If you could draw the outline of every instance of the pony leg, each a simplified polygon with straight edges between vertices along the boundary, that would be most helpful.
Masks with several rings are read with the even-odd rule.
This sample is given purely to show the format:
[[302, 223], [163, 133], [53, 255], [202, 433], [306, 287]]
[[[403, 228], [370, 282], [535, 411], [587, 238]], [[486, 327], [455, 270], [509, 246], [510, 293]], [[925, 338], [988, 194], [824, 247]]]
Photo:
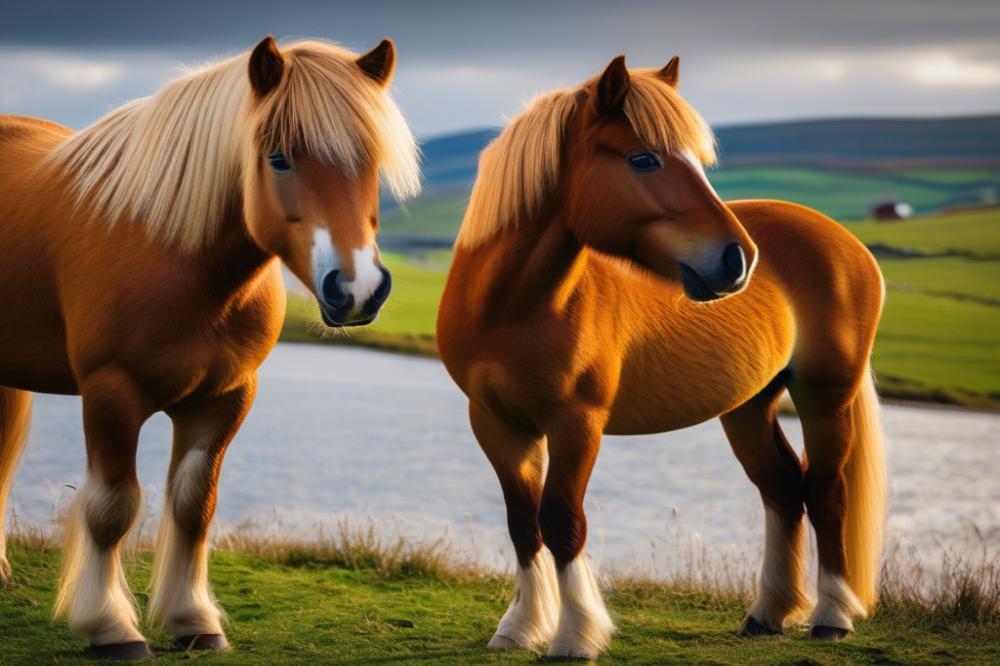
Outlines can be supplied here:
[[853, 619], [870, 615], [875, 605], [885, 502], [885, 469], [876, 392], [866, 367], [860, 383], [847, 390], [793, 384], [790, 388], [802, 421], [808, 464], [805, 479], [805, 502], [816, 533], [819, 556], [818, 601], [810, 620], [812, 638], [842, 639], [853, 629]]
[[4, 525], [4, 520], [6, 513], [6, 504], [11, 488], [15, 471], [26, 442], [30, 422], [32, 398], [31, 393], [6, 387], [0, 387], [0, 585], [6, 584], [11, 575], [11, 569], [6, 556], [6, 535]]
[[742, 636], [780, 633], [788, 622], [801, 620], [810, 603], [805, 591], [805, 570], [803, 556], [803, 469], [797, 456], [782, 432], [777, 419], [776, 408], [783, 386], [776, 383], [743, 405], [720, 418], [734, 452], [748, 476], [758, 489], [764, 505], [766, 530], [764, 558], [760, 576], [758, 596], [737, 633]]
[[583, 550], [586, 542], [587, 526], [583, 503], [586, 488], [599, 449], [604, 420], [595, 412], [573, 413], [558, 421], [548, 434], [549, 468], [543, 490], [539, 518], [543, 540], [553, 554], [557, 568], [561, 606], [558, 626], [548, 652], [549, 657], [596, 658], [609, 648], [614, 627], [603, 601], [593, 569]]
[[496, 471], [505, 499], [509, 532], [516, 551], [519, 566], [514, 597], [487, 646], [493, 649], [523, 648], [533, 650], [548, 642], [554, 634], [558, 617], [558, 587], [553, 559], [543, 544], [538, 522], [538, 515], [547, 460], [544, 437], [526, 432], [505, 422], [470, 402], [470, 422], [479, 443]]
[[83, 415], [88, 457], [87, 474], [74, 499], [68, 524], [61, 581], [55, 607], [56, 617], [66, 617], [72, 630], [87, 636], [101, 658], [140, 658], [152, 655], [137, 627], [138, 614], [134, 599], [129, 591], [120, 560], [121, 543], [139, 511], [141, 495], [135, 469], [135, 458], [140, 426], [151, 412], [142, 392], [128, 375], [107, 367], [91, 374], [82, 383]]
[[169, 413], [174, 423], [174, 441], [163, 514], [157, 541], [150, 607], [151, 618], [160, 622], [186, 648], [223, 650], [229, 648], [221, 624], [223, 614], [215, 600], [208, 583], [208, 563], [207, 534], [216, 506], [218, 478], [225, 450], [242, 423], [252, 404], [256, 389], [256, 376], [250, 381], [225, 395], [172, 409]]

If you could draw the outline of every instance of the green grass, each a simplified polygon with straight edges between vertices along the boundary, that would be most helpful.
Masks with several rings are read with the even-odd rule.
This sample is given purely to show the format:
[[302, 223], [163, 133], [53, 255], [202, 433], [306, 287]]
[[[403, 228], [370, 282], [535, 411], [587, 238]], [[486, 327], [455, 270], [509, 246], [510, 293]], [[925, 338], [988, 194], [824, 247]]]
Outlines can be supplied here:
[[957, 200], [978, 200], [982, 188], [996, 185], [996, 178], [990, 171], [965, 169], [956, 173], [949, 170], [912, 170], [904, 172], [865, 171], [793, 166], [733, 166], [711, 171], [708, 177], [724, 200], [751, 198], [772, 198], [792, 201], [817, 209], [836, 219], [847, 220], [863, 218], [867, 215], [867, 206], [878, 200], [893, 197], [908, 201], [917, 211], [928, 212], [945, 207]]
[[957, 257], [902, 259], [882, 258], [879, 262], [887, 284], [891, 289], [912, 290], [930, 294], [939, 294], [975, 300], [1000, 301], [1000, 261], [992, 260], [973, 260]]
[[[198, 658], [208, 664], [408, 664], [537, 663], [537, 657], [525, 651], [494, 653], [484, 647], [506, 606], [512, 584], [505, 576], [418, 570], [408, 573], [378, 567], [333, 565], [320, 558], [267, 557], [228, 551], [213, 553], [210, 571], [216, 595], [228, 614], [227, 634], [234, 648], [231, 653], [188, 655], [173, 647], [169, 636], [156, 627], [143, 627], [161, 663]], [[824, 664], [891, 664], [986, 663], [1000, 661], [1000, 620], [992, 609], [963, 592], [951, 595], [949, 608], [943, 613], [921, 605], [888, 603], [873, 620], [859, 623], [857, 633], [842, 643], [809, 642], [802, 629], [791, 629], [781, 636], [740, 640], [733, 634], [747, 608], [747, 601], [733, 596], [678, 590], [659, 584], [617, 582], [605, 597], [619, 630], [603, 663]], [[86, 663], [86, 641], [50, 619], [58, 571], [58, 552], [14, 544], [10, 552], [14, 573], [13, 584], [0, 592], [0, 664], [49, 663]], [[129, 577], [133, 591], [148, 588], [152, 557], [144, 554], [130, 558]], [[139, 593], [139, 605], [145, 607], [147, 595]]]
[[904, 222], [868, 222], [851, 224], [847, 227], [867, 245], [880, 244], [926, 252], [939, 252], [954, 251], [995, 258], [1000, 257], [1000, 207], [912, 219]]
[[901, 380], [911, 385], [910, 390], [942, 391], [941, 401], [950, 393], [959, 404], [974, 403], [960, 394], [986, 395], [1000, 404], [1000, 307], [960, 301], [953, 299], [889, 290], [873, 357], [876, 373], [883, 378], [882, 385], [890, 389]]

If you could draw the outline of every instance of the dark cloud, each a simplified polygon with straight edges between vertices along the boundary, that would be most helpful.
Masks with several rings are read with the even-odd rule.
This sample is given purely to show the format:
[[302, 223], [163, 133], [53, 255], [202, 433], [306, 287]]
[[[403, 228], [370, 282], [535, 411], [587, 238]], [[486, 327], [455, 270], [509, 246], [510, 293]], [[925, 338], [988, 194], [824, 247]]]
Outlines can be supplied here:
[[268, 32], [283, 36], [322, 36], [348, 42], [366, 43], [388, 34], [425, 52], [459, 56], [469, 52], [505, 53], [512, 50], [588, 52], [613, 42], [619, 48], [652, 43], [668, 48], [707, 46], [730, 54], [736, 46], [755, 50], [801, 44], [876, 47], [924, 40], [939, 43], [976, 40], [995, 41], [1000, 30], [1000, 5], [994, 0], [951, 2], [913, 0], [816, 2], [808, 0], [759, 0], [755, 2], [704, 0], [689, 2], [626, 2], [590, 1], [473, 3], [469, 2], [367, 2], [194, 0], [74, 2], [39, 0], [9, 4], [0, 23], [0, 42], [57, 46], [191, 47], [241, 49]]
[[[284, 38], [323, 37], [362, 51], [389, 34], [400, 48], [396, 94], [419, 134], [497, 122], [531, 94], [580, 81], [596, 72], [616, 53], [627, 53], [631, 65], [652, 67], [676, 53], [682, 55], [684, 90], [713, 123], [822, 115], [929, 114], [995, 111], [1000, 105], [990, 81], [1000, 73], [1000, 1], [927, 2], [920, 0], [818, 2], [811, 0], [652, 2], [575, 1], [478, 3], [472, 2], [239, 2], [232, 0], [168, 0], [164, 2], [35, 2], [7, 3], [0, 13], [0, 52], [28, 54], [27, 59], [0, 64], [0, 112], [38, 113], [78, 126], [128, 97], [151, 93], [176, 71], [175, 65], [243, 51], [268, 32]], [[65, 88], [72, 66], [54, 75], [59, 58], [91, 63], [90, 76], [104, 63], [121, 69], [106, 84]]]

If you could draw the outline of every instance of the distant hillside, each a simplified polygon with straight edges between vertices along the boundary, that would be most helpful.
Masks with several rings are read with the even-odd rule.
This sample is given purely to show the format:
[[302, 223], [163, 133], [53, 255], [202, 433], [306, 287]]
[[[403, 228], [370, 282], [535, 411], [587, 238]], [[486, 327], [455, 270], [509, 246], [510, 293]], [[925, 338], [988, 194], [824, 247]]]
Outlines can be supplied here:
[[716, 130], [722, 166], [772, 164], [800, 164], [816, 166], [847, 166], [855, 168], [931, 168], [970, 166], [1000, 167], [1000, 115], [936, 119], [838, 119], [722, 127]]
[[[930, 212], [957, 205], [995, 202], [1000, 192], [1000, 115], [974, 117], [934, 119], [836, 119], [762, 124], [716, 128], [721, 162], [709, 175], [723, 199], [758, 197], [781, 198], [813, 206], [838, 219], [863, 219], [871, 202], [884, 198], [906, 199], [919, 212]], [[423, 143], [424, 194], [401, 210], [389, 202], [383, 214], [383, 232], [405, 246], [415, 236], [443, 244], [456, 233], [476, 171], [478, 153], [499, 131], [493, 127], [432, 138]]]

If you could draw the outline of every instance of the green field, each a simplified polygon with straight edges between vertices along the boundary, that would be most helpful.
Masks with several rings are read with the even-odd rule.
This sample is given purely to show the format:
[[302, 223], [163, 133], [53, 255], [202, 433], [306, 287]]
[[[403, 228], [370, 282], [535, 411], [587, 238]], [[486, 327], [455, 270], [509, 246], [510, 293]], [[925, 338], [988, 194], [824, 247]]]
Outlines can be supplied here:
[[959, 252], [985, 258], [1000, 259], [1000, 209], [993, 208], [954, 213], [944, 216], [931, 216], [913, 219], [903, 222], [866, 222], [848, 225], [850, 229], [866, 244], [881, 244], [924, 252]]
[[[884, 395], [889, 397], [998, 408], [1000, 402], [1000, 209], [984, 209], [890, 223], [863, 222], [846, 225], [865, 242], [919, 253], [942, 254], [946, 256], [879, 257], [888, 287], [887, 301], [873, 359]], [[436, 253], [428, 257], [389, 255], [385, 256], [394, 276], [394, 289], [383, 315], [370, 328], [326, 336], [331, 342], [366, 345], [414, 353], [434, 354], [434, 323], [448, 259]], [[305, 298], [292, 298], [284, 338], [288, 340], [318, 340], [317, 306]]]
[[865, 207], [872, 202], [888, 198], [897, 198], [907, 202], [918, 211], [934, 211], [959, 201], [976, 201], [984, 188], [996, 188], [1000, 183], [996, 173], [987, 169], [886, 171], [880, 170], [867, 171], [798, 166], [734, 166], [713, 170], [708, 176], [723, 200], [758, 198], [765, 192], [767, 197], [797, 202], [819, 210], [838, 220], [858, 220], [866, 215]]
[[[160, 628], [143, 628], [160, 662], [179, 662], [197, 658], [207, 664], [421, 664], [538, 663], [538, 657], [525, 651], [495, 653], [484, 648], [507, 604], [512, 582], [499, 574], [451, 572], [430, 566], [419, 559], [398, 561], [392, 568], [369, 563], [363, 556], [356, 561], [326, 560], [301, 551], [268, 558], [230, 552], [215, 552], [210, 570], [214, 590], [229, 619], [227, 633], [234, 650], [219, 654], [185, 654]], [[1000, 623], [995, 600], [966, 599], [958, 589], [939, 605], [897, 603], [892, 597], [871, 621], [858, 623], [856, 634], [840, 644], [809, 641], [803, 629], [792, 629], [780, 636], [744, 640], [733, 635], [749, 603], [737, 596], [675, 590], [662, 584], [616, 582], [605, 598], [619, 630], [603, 663], [822, 664], [885, 664], [996, 663], [1000, 658]], [[86, 663], [86, 641], [50, 619], [58, 568], [58, 552], [14, 544], [9, 555], [15, 573], [11, 586], [0, 591], [0, 664], [57, 663]], [[147, 552], [129, 559], [129, 578], [133, 591], [147, 589], [152, 561]], [[981, 596], [983, 589], [977, 586], [968, 589]], [[141, 608], [147, 595], [137, 594]]]

